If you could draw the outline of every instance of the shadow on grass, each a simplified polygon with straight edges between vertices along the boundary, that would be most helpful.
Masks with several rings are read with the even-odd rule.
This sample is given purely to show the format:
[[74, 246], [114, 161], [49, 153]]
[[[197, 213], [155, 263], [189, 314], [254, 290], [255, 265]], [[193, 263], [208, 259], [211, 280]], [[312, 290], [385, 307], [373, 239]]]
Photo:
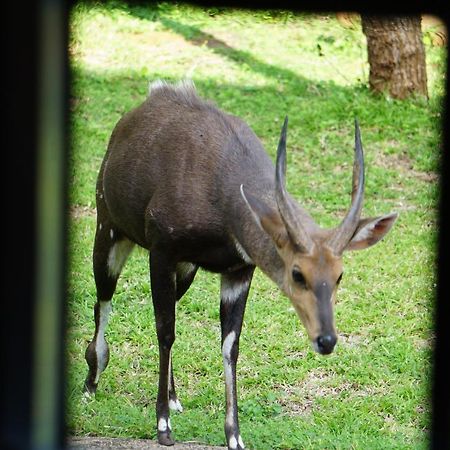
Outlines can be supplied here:
[[210, 34], [205, 32], [194, 26], [185, 24], [163, 17], [158, 20], [166, 29], [175, 32], [183, 37], [192, 44], [200, 47], [205, 46], [211, 50], [216, 54], [240, 65], [244, 65], [253, 72], [261, 74], [266, 77], [278, 80], [285, 80], [291, 83], [296, 82], [301, 88], [305, 89], [309, 83], [305, 78], [300, 77], [290, 70], [266, 63], [256, 58], [249, 52], [233, 48], [223, 41]]
[[[304, 77], [288, 69], [267, 63], [255, 57], [251, 52], [237, 49], [197, 27], [164, 16], [164, 7], [159, 5], [152, 8], [127, 7], [127, 12], [143, 20], [158, 22], [167, 30], [181, 36], [192, 45], [206, 48], [223, 59], [241, 66], [270, 80], [276, 81], [264, 86], [229, 84], [209, 79], [193, 78], [201, 95], [216, 101], [221, 108], [244, 119], [263, 140], [268, 152], [274, 156], [281, 120], [289, 114], [291, 142], [302, 142], [308, 148], [306, 156], [312, 161], [318, 157], [320, 166], [330, 167], [337, 156], [324, 150], [328, 145], [326, 136], [331, 130], [334, 134], [332, 148], [345, 142], [345, 155], [351, 155], [353, 118], [358, 117], [366, 141], [371, 143], [396, 142], [399, 138], [398, 129], [409, 136], [409, 145], [403, 149], [411, 160], [419, 161], [420, 170], [435, 170], [437, 157], [422, 150], [435, 148], [437, 144], [424, 141], [435, 139], [432, 132], [427, 136], [418, 135], [417, 129], [434, 129], [439, 125], [430, 119], [429, 109], [412, 101], [387, 101], [382, 97], [373, 95], [364, 85], [342, 86], [332, 81], [315, 81]], [[145, 96], [149, 80], [141, 73], [99, 73], [83, 71], [76, 76], [89, 78], [98, 85], [107, 83], [117, 89], [121, 85], [134, 96], [118, 107], [126, 111], [137, 104], [134, 99]], [[152, 79], [161, 78], [176, 81], [167, 76], [167, 72], [158, 73], [157, 68], [152, 68]], [[292, 154], [306, 152], [303, 148], [290, 147]]]
[[[274, 161], [282, 120], [289, 113], [290, 122], [288, 138], [288, 188], [292, 194], [301, 199], [303, 204], [323, 226], [331, 226], [336, 220], [334, 213], [340, 214], [347, 209], [351, 185], [351, 166], [353, 159], [353, 117], [356, 111], [362, 125], [363, 138], [366, 145], [366, 160], [367, 172], [366, 189], [369, 194], [366, 204], [368, 208], [381, 208], [388, 198], [395, 203], [402, 195], [407, 181], [394, 163], [398, 160], [394, 159], [392, 167], [386, 167], [380, 163], [380, 147], [391, 133], [394, 137], [398, 133], [396, 126], [389, 118], [392, 113], [406, 122], [418, 112], [411, 111], [409, 119], [402, 105], [387, 105], [365, 92], [357, 92], [349, 88], [336, 87], [325, 83], [320, 86], [320, 95], [306, 88], [300, 94], [296, 77], [285, 83], [281, 93], [275, 85], [257, 86], [244, 86], [237, 84], [224, 83], [209, 79], [195, 79], [196, 86], [202, 97], [212, 99], [224, 110], [244, 119], [261, 139], [266, 149]], [[86, 120], [94, 122], [96, 128], [112, 130], [120, 116], [143, 101], [147, 95], [148, 77], [141, 72], [112, 72], [102, 73], [77, 69], [75, 77], [83, 79], [83, 97], [89, 97], [92, 102], [115, 113], [108, 116], [108, 122], [99, 123], [94, 111]], [[105, 142], [97, 141], [81, 147], [77, 150], [85, 155], [79, 161], [91, 161], [93, 148], [98, 149], [98, 159], [104, 154]], [[378, 115], [378, 126], [383, 129], [383, 135], [372, 122], [372, 116]], [[151, 72], [157, 78], [167, 78], [167, 73]], [[94, 184], [95, 173], [86, 175]], [[87, 164], [81, 171], [91, 171], [91, 166]], [[386, 107], [391, 109], [380, 114]], [[306, 86], [307, 80], [300, 80]], [[403, 144], [398, 150], [403, 152]], [[389, 188], [399, 186], [397, 190]]]

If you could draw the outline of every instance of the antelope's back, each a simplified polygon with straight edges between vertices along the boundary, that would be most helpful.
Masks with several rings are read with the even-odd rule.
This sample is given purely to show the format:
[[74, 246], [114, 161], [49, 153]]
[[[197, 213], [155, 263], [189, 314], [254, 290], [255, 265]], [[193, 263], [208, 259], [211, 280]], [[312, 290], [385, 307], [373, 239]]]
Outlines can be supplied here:
[[271, 163], [258, 138], [242, 120], [221, 111], [212, 104], [198, 97], [193, 85], [187, 82], [173, 86], [160, 82], [152, 84], [150, 94], [143, 104], [123, 116], [113, 131], [100, 175], [99, 183], [103, 190], [109, 214], [119, 228], [132, 239], [143, 245], [149, 215], [160, 221], [159, 228], [166, 226], [175, 231], [184, 227], [201, 231], [202, 227], [223, 227], [226, 220], [224, 208], [231, 185], [238, 185], [251, 177], [257, 165], [267, 166]]

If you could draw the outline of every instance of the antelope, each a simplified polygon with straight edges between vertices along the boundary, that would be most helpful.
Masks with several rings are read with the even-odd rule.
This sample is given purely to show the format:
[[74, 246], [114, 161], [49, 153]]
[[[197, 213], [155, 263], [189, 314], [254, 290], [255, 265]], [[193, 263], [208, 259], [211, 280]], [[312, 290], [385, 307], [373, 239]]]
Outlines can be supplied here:
[[374, 245], [388, 233], [397, 218], [396, 213], [361, 220], [364, 188], [364, 161], [359, 125], [355, 119], [355, 150], [351, 205], [341, 223], [334, 229], [322, 229], [286, 190], [286, 141], [288, 118], [284, 121], [278, 147], [275, 167], [258, 138], [245, 122], [220, 110], [212, 103], [199, 97], [192, 82], [184, 81], [174, 85], [159, 81], [151, 83], [148, 97], [142, 104], [122, 117], [114, 128], [99, 173], [96, 188], [97, 224], [93, 253], [93, 267], [97, 297], [94, 309], [95, 333], [86, 350], [85, 357], [89, 368], [84, 391], [95, 395], [99, 380], [109, 361], [109, 349], [105, 336], [112, 298], [120, 272], [135, 243], [149, 251], [150, 279], [159, 351], [159, 381], [156, 405], [157, 442], [167, 446], [174, 445], [169, 410], [183, 411], [175, 390], [171, 350], [175, 337], [175, 305], [189, 288], [199, 267], [220, 274], [220, 307], [221, 339], [225, 386], [226, 409], [224, 429], [228, 450], [244, 449], [238, 422], [236, 374], [240, 335], [247, 298], [255, 267], [259, 267], [289, 299], [305, 327], [314, 350], [323, 355], [331, 354], [337, 341], [334, 314], [336, 292], [343, 273], [343, 251], [358, 250]]

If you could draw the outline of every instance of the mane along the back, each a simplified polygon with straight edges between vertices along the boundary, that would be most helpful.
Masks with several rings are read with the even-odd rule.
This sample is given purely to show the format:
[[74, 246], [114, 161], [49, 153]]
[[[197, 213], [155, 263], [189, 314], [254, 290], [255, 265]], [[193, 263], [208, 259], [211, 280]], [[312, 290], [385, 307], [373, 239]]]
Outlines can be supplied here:
[[195, 86], [192, 80], [185, 79], [175, 84], [171, 84], [163, 80], [157, 80], [149, 84], [149, 95], [150, 99], [157, 98], [183, 105], [193, 109], [205, 109], [219, 111], [215, 104], [213, 102], [202, 99], [197, 93]]
[[[207, 121], [210, 129], [220, 133], [219, 130], [231, 137], [240, 141], [246, 136], [252, 135], [253, 133], [244, 122], [240, 119], [219, 109], [214, 102], [201, 98], [198, 94], [192, 80], [182, 80], [175, 84], [171, 84], [163, 80], [157, 80], [149, 84], [149, 96], [150, 104], [164, 106], [165, 110], [168, 105], [172, 105], [176, 108], [170, 108], [171, 111], [178, 111], [178, 113], [185, 108], [194, 112], [200, 113], [203, 121]], [[195, 127], [195, 123], [191, 123], [191, 127]]]

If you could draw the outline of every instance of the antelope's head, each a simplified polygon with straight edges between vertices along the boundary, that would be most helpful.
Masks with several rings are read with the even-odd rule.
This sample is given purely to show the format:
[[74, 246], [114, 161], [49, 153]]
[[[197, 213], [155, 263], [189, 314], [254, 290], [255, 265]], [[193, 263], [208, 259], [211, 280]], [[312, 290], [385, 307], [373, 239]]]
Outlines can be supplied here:
[[280, 287], [289, 298], [305, 327], [315, 350], [322, 354], [332, 353], [337, 340], [334, 318], [334, 306], [336, 299], [336, 293], [343, 274], [342, 256], [344, 251], [364, 249], [375, 244], [387, 234], [397, 218], [396, 213], [373, 218], [361, 219], [364, 191], [364, 158], [358, 122], [355, 120], [355, 151], [351, 206], [339, 226], [334, 229], [321, 229], [296, 203], [288, 194], [285, 185], [287, 116], [282, 129], [277, 155], [275, 185], [275, 196], [277, 208], [271, 207], [252, 194], [245, 192], [241, 185], [241, 193], [259, 226], [269, 235], [275, 245], [276, 249], [284, 264], [283, 280]]

